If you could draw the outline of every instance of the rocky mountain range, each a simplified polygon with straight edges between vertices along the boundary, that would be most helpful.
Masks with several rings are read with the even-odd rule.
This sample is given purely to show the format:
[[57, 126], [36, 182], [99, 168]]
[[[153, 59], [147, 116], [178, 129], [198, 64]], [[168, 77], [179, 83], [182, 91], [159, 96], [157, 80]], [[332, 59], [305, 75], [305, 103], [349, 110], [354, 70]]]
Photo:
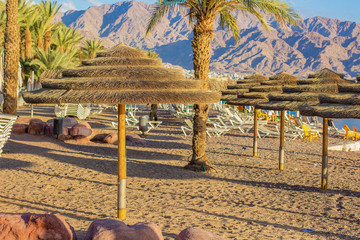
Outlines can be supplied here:
[[[320, 17], [309, 18], [304, 20], [296, 27], [281, 29], [276, 22], [269, 19], [271, 27], [269, 31], [265, 30], [257, 20], [253, 17], [239, 12], [236, 16], [240, 29], [240, 41], [236, 44], [230, 31], [222, 30], [218, 22], [215, 23], [216, 32], [212, 45], [211, 70], [225, 72], [235, 72], [241, 75], [256, 72], [267, 75], [275, 74], [284, 71], [301, 77], [318, 70], [327, 67], [344, 74], [348, 77], [354, 77], [360, 73], [360, 23], [339, 20]], [[192, 29], [184, 12], [172, 11], [161, 21], [149, 36], [145, 37], [145, 30], [152, 11], [153, 6], [144, 2], [132, 1], [114, 3], [91, 7], [85, 10], [71, 11], [57, 14], [55, 21], [61, 21], [69, 27], [73, 27], [81, 32], [87, 39], [94, 38], [101, 38], [105, 46], [109, 47], [120, 43], [157, 52], [164, 62], [168, 62], [174, 65], [179, 65], [186, 69], [192, 69], [192, 49], [191, 45]]]

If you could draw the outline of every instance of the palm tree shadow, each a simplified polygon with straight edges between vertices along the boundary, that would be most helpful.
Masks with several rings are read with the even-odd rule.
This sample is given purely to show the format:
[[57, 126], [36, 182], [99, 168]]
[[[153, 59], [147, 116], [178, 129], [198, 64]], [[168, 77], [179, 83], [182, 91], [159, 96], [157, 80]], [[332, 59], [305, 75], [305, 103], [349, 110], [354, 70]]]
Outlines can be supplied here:
[[33, 165], [31, 162], [24, 161], [7, 158], [1, 158], [0, 163], [0, 170], [3, 169], [18, 169], [30, 167]]

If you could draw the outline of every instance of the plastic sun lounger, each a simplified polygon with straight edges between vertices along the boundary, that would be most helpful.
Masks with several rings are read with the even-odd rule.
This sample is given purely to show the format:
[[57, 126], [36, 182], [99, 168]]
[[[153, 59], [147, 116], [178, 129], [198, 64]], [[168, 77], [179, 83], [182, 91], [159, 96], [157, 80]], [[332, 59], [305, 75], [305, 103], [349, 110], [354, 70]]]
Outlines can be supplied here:
[[[209, 137], [218, 136], [222, 136], [231, 129], [226, 128], [222, 128], [217, 125], [213, 125], [216, 127], [212, 128], [207, 127], [207, 128], [206, 132]], [[184, 120], [186, 124], [185, 126], [181, 126], [181, 128], [185, 136], [189, 136], [189, 135], [193, 134], [193, 124], [190, 119], [186, 119]]]
[[0, 114], [0, 157], [3, 150], [3, 148], [5, 144], [9, 138], [10, 137], [13, 125], [15, 122], [18, 116], [6, 114]]

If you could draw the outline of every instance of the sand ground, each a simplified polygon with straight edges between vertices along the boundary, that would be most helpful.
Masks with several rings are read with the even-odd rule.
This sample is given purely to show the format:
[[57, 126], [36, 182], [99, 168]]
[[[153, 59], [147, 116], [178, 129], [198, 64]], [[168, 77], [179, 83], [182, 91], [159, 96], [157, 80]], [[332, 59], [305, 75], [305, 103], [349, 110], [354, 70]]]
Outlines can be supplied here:
[[[259, 157], [252, 157], [252, 136], [235, 130], [222, 137], [208, 139], [208, 156], [218, 171], [210, 174], [187, 171], [183, 169], [191, 153], [191, 137], [185, 137], [180, 130], [183, 120], [174, 118], [166, 110], [160, 110], [160, 119], [164, 121], [160, 127], [151, 131], [145, 139], [144, 145], [127, 144], [127, 168], [128, 174], [127, 187], [127, 224], [134, 224], [138, 222], [154, 222], [160, 226], [166, 239], [174, 239], [181, 230], [190, 227], [199, 227], [210, 231], [229, 239], [360, 239], [360, 161], [358, 152], [329, 152], [329, 191], [320, 191], [321, 155], [321, 140], [312, 143], [300, 140], [286, 141], [286, 163], [284, 171], [278, 171], [278, 155], [279, 139], [273, 138], [259, 139]], [[116, 218], [117, 146], [97, 143], [85, 144], [70, 144], [49, 137], [24, 134], [11, 136], [0, 159], [0, 208], [2, 212], [12, 212], [57, 213], [63, 215], [75, 229], [78, 236], [82, 240], [90, 223], [96, 219]], [[109, 110], [88, 120], [98, 131], [114, 131], [110, 123], [116, 119], [116, 113]], [[45, 120], [54, 117], [52, 106], [36, 106], [34, 115]], [[24, 107], [19, 111], [19, 115], [29, 115], [29, 107]], [[330, 143], [344, 141], [340, 138], [330, 138]], [[306, 232], [307, 228], [315, 231]]]

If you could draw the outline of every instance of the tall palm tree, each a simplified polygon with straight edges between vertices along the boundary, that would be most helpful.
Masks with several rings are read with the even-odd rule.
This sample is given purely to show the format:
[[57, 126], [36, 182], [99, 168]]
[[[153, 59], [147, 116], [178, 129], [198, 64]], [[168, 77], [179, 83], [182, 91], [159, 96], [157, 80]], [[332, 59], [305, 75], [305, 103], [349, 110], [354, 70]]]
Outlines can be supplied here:
[[[195, 22], [193, 29], [194, 36], [192, 40], [193, 56], [193, 65], [195, 73], [195, 78], [202, 80], [202, 88], [207, 89], [208, 83], [211, 43], [214, 37], [214, 21], [218, 15], [220, 18], [220, 24], [223, 29], [231, 29], [237, 43], [239, 36], [239, 29], [235, 18], [233, 14], [236, 11], [247, 12], [255, 16], [267, 30], [268, 26], [265, 16], [272, 16], [278, 21], [281, 26], [285, 26], [289, 23], [295, 26], [300, 17], [297, 12], [281, 0], [163, 0], [154, 8], [152, 16], [148, 24], [146, 34], [150, 33], [155, 26], [169, 10], [179, 7], [187, 9], [190, 23]], [[193, 152], [191, 160], [186, 167], [193, 170], [202, 171], [208, 171], [213, 168], [206, 155], [206, 123], [208, 115], [208, 104], [194, 104], [195, 115], [194, 116], [194, 130], [192, 144], [192, 148]]]
[[6, 7], [6, 12], [7, 16], [5, 36], [5, 53], [4, 76], [4, 105], [3, 109], [4, 113], [16, 115], [17, 113], [17, 91], [18, 75], [19, 53], [19, 40], [18, 13], [18, 0], [7, 0]]
[[23, 58], [24, 61], [26, 57], [27, 58], [32, 58], [33, 56], [32, 41], [32, 36], [31, 32], [32, 28], [35, 23], [39, 18], [39, 14], [38, 14], [36, 5], [32, 5], [32, 1], [23, 0], [19, 0], [19, 10], [18, 14], [19, 14], [18, 18], [19, 24], [23, 33], [23, 38], [25, 46], [25, 58]]
[[84, 53], [86, 57], [91, 58], [95, 58], [97, 52], [103, 50], [104, 48], [102, 43], [101, 40], [95, 39], [90, 39], [85, 42], [81, 48], [81, 49]]
[[83, 37], [80, 33], [72, 28], [67, 28], [64, 24], [60, 23], [55, 28], [55, 32], [53, 36], [53, 42], [57, 47], [60, 52], [69, 52], [70, 48], [78, 44], [82, 41]]
[[43, 0], [39, 3], [38, 7], [42, 20], [41, 18], [42, 25], [44, 32], [44, 36], [43, 34], [44, 39], [43, 46], [45, 51], [49, 51], [50, 50], [51, 40], [51, 34], [52, 28], [56, 25], [52, 23], [52, 21], [60, 9], [62, 5], [58, 6], [57, 7], [57, 2], [51, 2], [47, 0]]

